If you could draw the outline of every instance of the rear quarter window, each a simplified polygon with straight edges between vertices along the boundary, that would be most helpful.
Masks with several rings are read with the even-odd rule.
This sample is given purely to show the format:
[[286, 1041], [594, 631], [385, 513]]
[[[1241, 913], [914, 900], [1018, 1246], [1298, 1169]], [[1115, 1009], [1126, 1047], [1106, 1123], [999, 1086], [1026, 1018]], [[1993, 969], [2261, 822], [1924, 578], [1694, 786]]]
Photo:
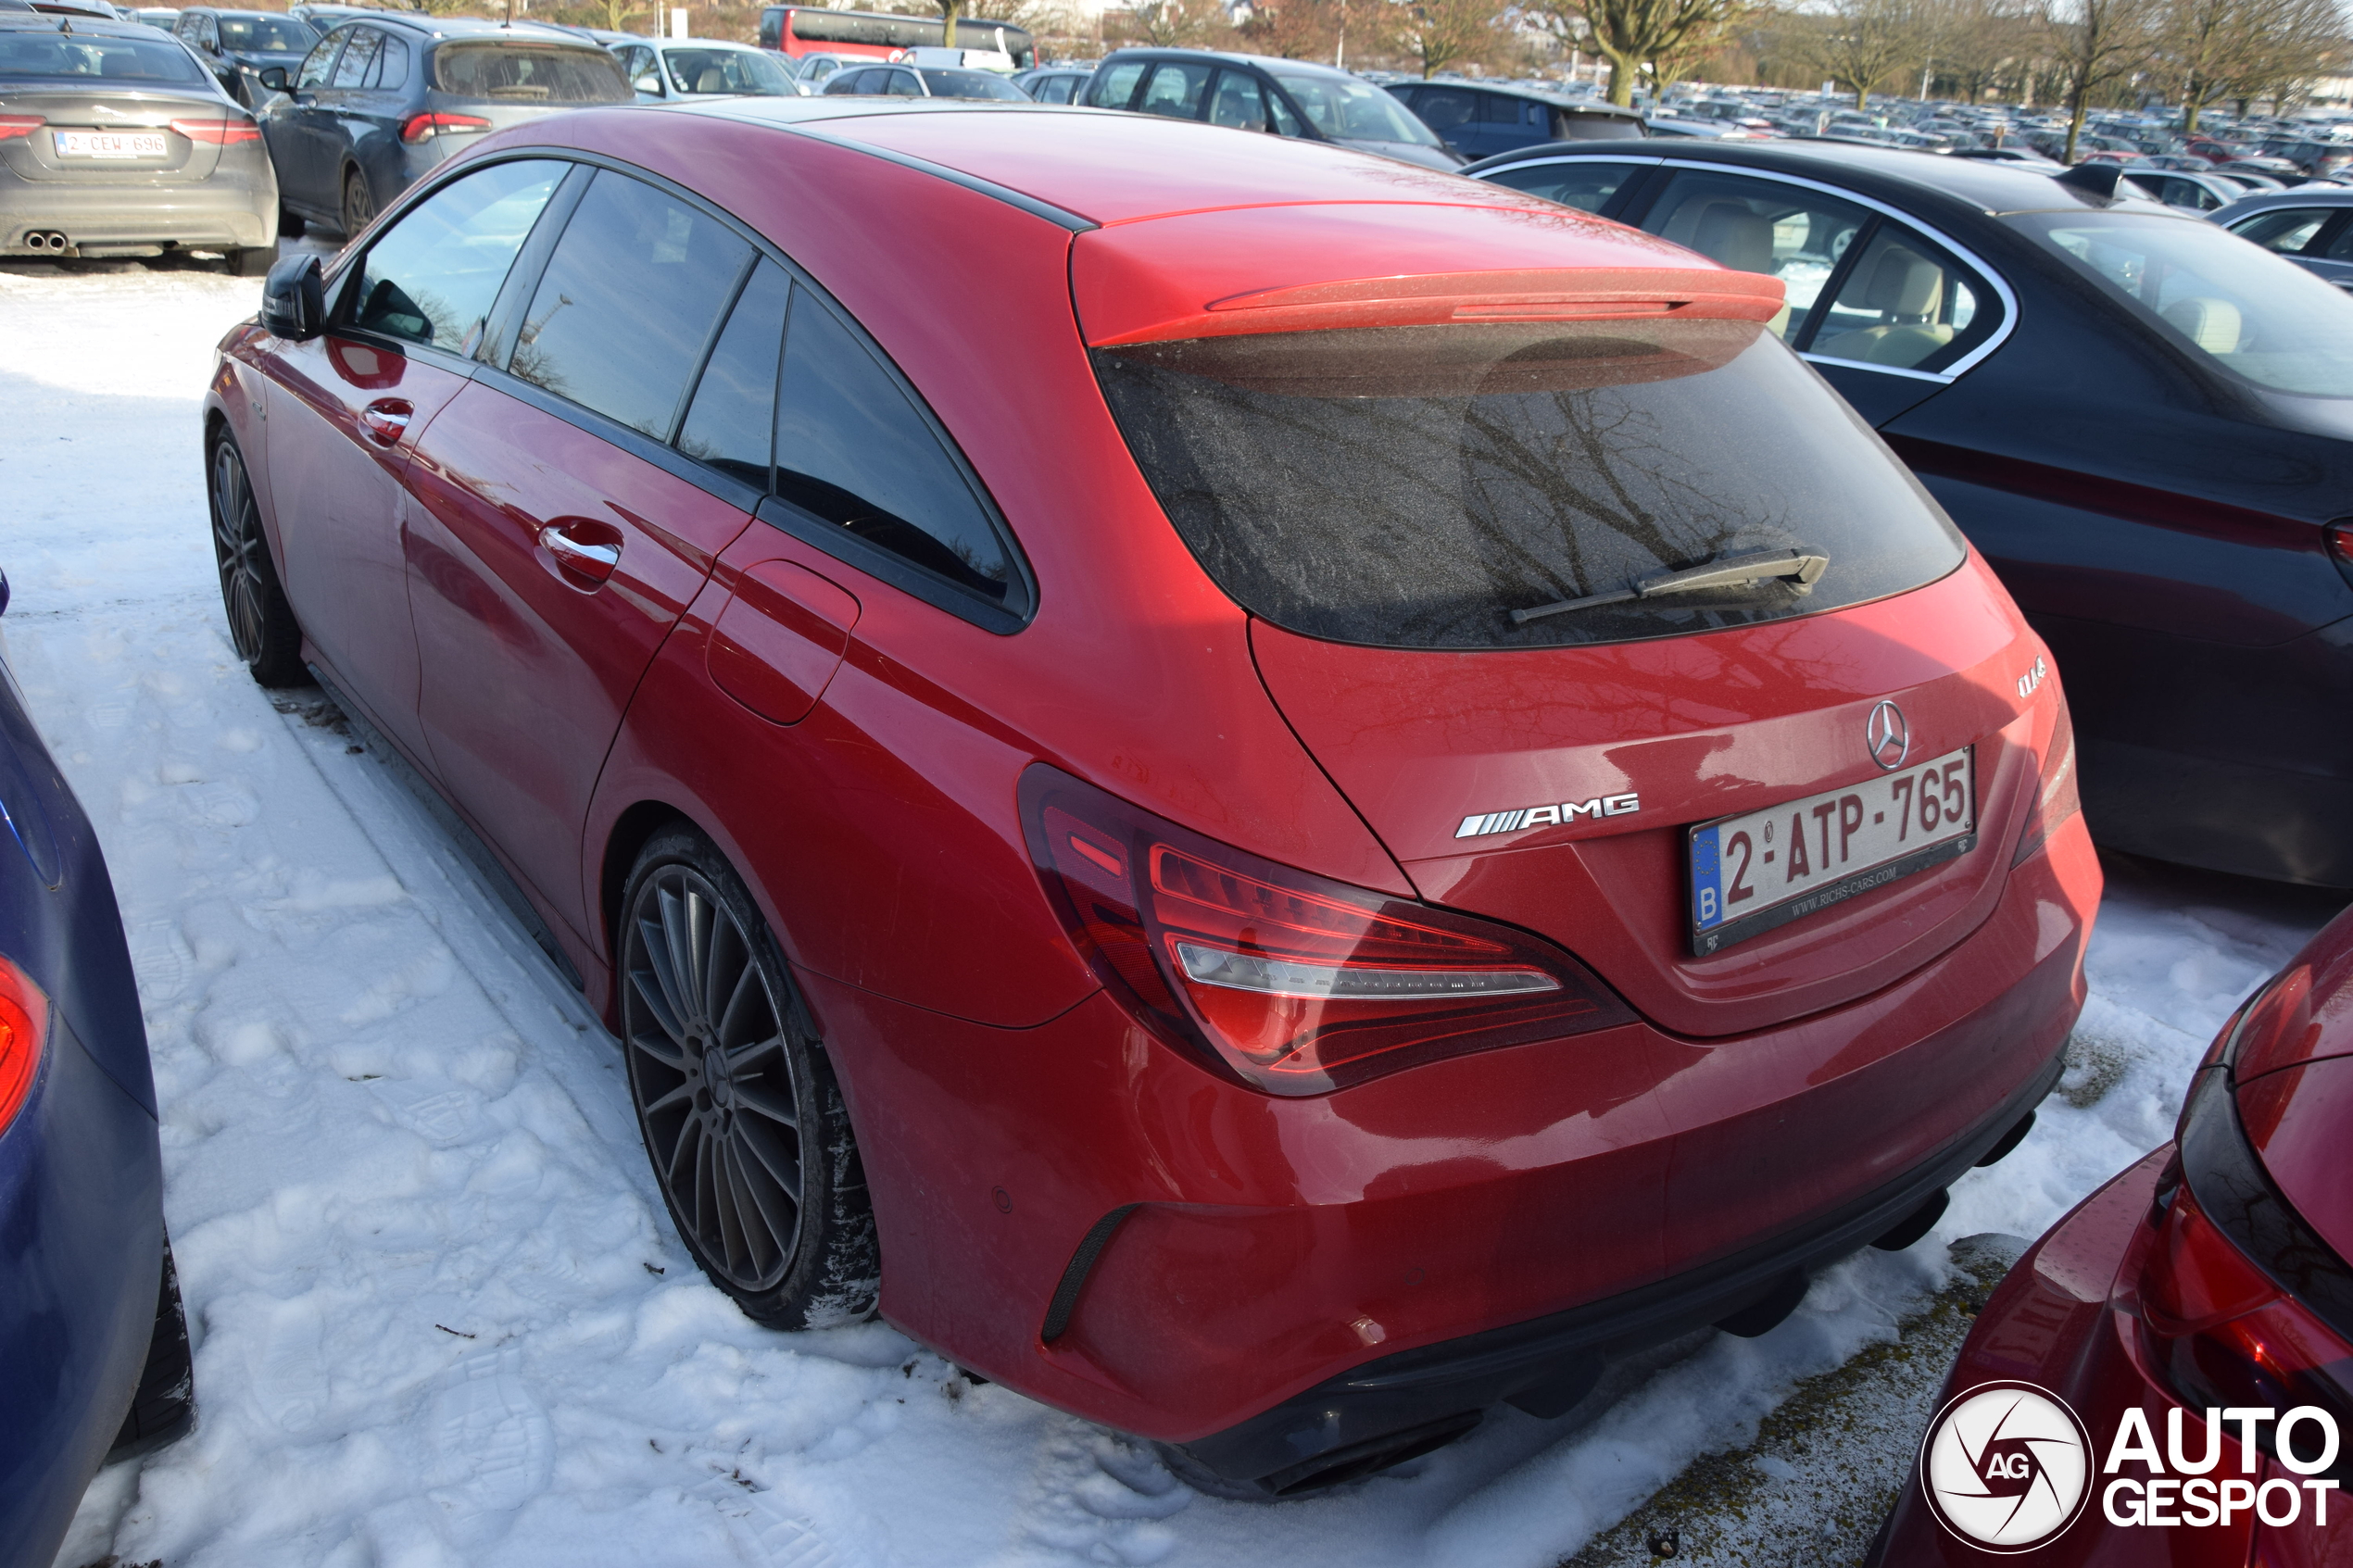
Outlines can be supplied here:
[[434, 55], [434, 84], [438, 90], [459, 97], [514, 102], [577, 105], [632, 102], [635, 97], [614, 57], [606, 52], [497, 42], [444, 44]]
[[[1413, 648], [1529, 647], [1685, 634], [1823, 611], [1906, 591], [1944, 576], [1963, 561], [1965, 546], [1943, 513], [1856, 415], [1760, 323], [1692, 320], [1407, 327], [1215, 338], [1094, 350], [1093, 362], [1116, 421], [1167, 515], [1210, 576], [1242, 607], [1289, 630], [1335, 642]], [[1624, 589], [1639, 579], [1753, 553], [1792, 549], [1828, 556], [1831, 565], [1807, 591], [1785, 581], [1589, 608], [1516, 624], [1510, 612]]]

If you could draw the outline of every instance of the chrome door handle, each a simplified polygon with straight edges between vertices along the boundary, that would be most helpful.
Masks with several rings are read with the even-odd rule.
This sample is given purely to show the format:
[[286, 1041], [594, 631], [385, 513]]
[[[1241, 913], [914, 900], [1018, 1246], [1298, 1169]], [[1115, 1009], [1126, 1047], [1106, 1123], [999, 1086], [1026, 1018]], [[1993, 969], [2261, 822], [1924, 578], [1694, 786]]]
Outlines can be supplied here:
[[407, 430], [413, 413], [412, 405], [398, 399], [383, 399], [370, 405], [362, 411], [361, 421], [372, 440], [381, 445], [389, 446], [396, 444]]
[[568, 537], [560, 525], [551, 523], [539, 530], [538, 542], [566, 570], [599, 583], [608, 579], [617, 567], [621, 553], [619, 545], [580, 542]]

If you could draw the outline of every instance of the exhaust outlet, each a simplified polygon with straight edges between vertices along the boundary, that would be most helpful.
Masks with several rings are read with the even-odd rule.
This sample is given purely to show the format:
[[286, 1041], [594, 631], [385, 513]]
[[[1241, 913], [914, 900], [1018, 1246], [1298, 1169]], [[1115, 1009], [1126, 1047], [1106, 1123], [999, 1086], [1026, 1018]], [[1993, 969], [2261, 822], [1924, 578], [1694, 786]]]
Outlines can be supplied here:
[[68, 238], [62, 232], [49, 231], [28, 232], [24, 238], [25, 245], [31, 249], [62, 255], [70, 247]]

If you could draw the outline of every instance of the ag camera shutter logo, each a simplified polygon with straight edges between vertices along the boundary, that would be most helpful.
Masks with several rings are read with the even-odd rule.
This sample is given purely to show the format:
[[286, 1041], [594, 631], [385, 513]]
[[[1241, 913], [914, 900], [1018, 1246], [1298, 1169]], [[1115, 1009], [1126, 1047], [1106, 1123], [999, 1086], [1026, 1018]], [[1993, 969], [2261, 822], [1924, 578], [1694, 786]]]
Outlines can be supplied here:
[[1940, 1411], [1924, 1438], [1919, 1470], [1929, 1510], [1947, 1531], [1972, 1546], [1995, 1554], [2032, 1551], [2058, 1537], [2080, 1517], [2090, 1499], [2092, 1474], [2090, 1435], [2073, 1411], [2056, 1396], [2028, 1382], [1996, 1382], [1978, 1385], [1956, 1396]]

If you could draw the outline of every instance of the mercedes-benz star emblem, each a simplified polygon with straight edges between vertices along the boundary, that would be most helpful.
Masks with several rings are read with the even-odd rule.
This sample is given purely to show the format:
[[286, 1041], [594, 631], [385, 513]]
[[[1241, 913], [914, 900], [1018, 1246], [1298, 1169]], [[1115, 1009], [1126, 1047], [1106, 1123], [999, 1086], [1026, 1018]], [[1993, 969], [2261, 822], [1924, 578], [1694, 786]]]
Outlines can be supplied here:
[[1926, 1501], [1936, 1520], [1959, 1539], [1990, 1553], [2026, 1553], [2047, 1545], [2068, 1529], [2084, 1511], [2094, 1481], [2089, 1435], [2071, 1409], [2051, 1392], [2023, 1382], [1994, 1382], [1976, 1386], [1953, 1398], [1931, 1424], [1922, 1447], [1919, 1469]]
[[1891, 700], [1881, 700], [1871, 711], [1867, 721], [1866, 735], [1867, 746], [1874, 761], [1884, 770], [1892, 771], [1901, 767], [1908, 755], [1909, 746], [1908, 724], [1901, 709]]

